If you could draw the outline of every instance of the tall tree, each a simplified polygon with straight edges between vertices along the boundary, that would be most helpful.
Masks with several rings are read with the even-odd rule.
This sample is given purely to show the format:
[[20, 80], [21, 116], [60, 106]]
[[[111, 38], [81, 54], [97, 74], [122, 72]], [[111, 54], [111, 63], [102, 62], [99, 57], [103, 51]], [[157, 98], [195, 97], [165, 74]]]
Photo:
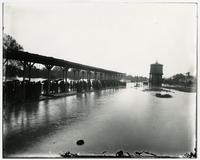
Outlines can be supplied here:
[[[24, 50], [22, 46], [11, 36], [6, 34], [3, 34], [3, 52], [4, 54], [7, 53], [14, 51], [22, 51]], [[22, 67], [22, 65], [19, 61], [13, 60], [9, 60], [7, 64], [5, 66], [3, 74], [7, 77], [12, 77], [18, 75], [19, 75], [19, 73]], [[14, 52], [13, 53], [14, 55]]]
[[24, 50], [22, 46], [18, 43], [17, 42], [12, 36], [5, 34], [3, 36], [3, 52], [16, 51], [23, 51]]
[[[22, 46], [11, 36], [7, 34], [4, 34], [3, 37], [3, 53], [7, 53], [13, 51], [22, 51], [24, 50]], [[18, 68], [21, 68], [22, 66], [23, 65], [19, 62], [14, 60], [9, 60], [10, 65], [14, 66]]]

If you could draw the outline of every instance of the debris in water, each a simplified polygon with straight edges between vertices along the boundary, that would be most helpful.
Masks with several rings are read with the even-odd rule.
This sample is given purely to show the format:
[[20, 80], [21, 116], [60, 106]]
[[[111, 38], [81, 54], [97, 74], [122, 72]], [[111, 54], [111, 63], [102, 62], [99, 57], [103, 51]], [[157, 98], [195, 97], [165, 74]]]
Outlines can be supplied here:
[[[133, 155], [128, 152], [124, 152], [121, 150], [119, 151], [115, 154], [114, 155], [106, 154], [105, 153], [109, 152], [107, 151], [103, 151], [102, 153], [98, 154], [81, 155], [80, 155], [76, 153], [72, 153], [69, 151], [66, 152], [62, 154], [60, 152], [60, 156], [64, 158], [80, 157], [85, 158], [93, 157], [98, 158], [98, 157], [100, 158], [104, 157], [105, 159], [105, 157], [112, 158], [116, 157], [121, 158], [121, 157], [123, 158], [127, 157], [132, 158], [154, 158], [152, 157], [157, 158], [179, 158], [175, 156], [176, 157], [170, 156], [163, 156], [165, 155], [160, 156], [150, 152], [146, 151], [142, 151], [140, 152], [136, 151]], [[182, 157], [187, 158], [196, 158], [196, 148], [194, 153], [192, 152], [184, 154]]]
[[124, 157], [124, 154], [122, 150], [121, 150], [116, 153], [116, 157]]
[[169, 94], [164, 94], [156, 93], [155, 96], [161, 98], [170, 98], [173, 97]]
[[79, 140], [75, 143], [78, 145], [83, 145], [84, 144], [84, 140]]
[[65, 154], [60, 154], [61, 157], [65, 158], [74, 157], [78, 157], [78, 154], [74, 154], [68, 151], [69, 152], [63, 153]]

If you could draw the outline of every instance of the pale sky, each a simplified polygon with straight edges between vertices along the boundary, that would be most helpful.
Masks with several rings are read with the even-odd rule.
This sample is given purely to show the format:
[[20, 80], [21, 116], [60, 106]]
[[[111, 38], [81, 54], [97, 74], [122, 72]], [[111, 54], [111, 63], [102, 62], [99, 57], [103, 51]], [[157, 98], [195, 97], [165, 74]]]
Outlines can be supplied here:
[[98, 1], [83, 2], [62, 1], [54, 3], [9, 3], [5, 3], [4, 8], [4, 32], [12, 36], [23, 46], [25, 51], [35, 53], [93, 66], [122, 72], [133, 75], [140, 75], [148, 77], [150, 69], [150, 64], [155, 63], [156, 60], [163, 65], [164, 77], [168, 77], [178, 73], [183, 73], [190, 72], [195, 75], [196, 61], [196, 5], [179, 3], [175, 4], [169, 3], [132, 3], [128, 0], [126, 3], [110, 1]]

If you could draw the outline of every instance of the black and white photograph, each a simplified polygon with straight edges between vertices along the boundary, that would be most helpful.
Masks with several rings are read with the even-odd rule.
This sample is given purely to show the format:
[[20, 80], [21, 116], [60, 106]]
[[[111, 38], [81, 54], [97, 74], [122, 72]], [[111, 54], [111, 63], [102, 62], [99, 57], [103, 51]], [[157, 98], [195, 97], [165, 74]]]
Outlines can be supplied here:
[[199, 2], [195, 1], [164, 1], [102, 0], [59, 0], [39, 1], [12, 0], [1, 2], [2, 20], [2, 105], [1, 109], [2, 115], [1, 119], [2, 127], [2, 158], [133, 158], [198, 158], [198, 153], [198, 112], [198, 86], [198, 32], [199, 22], [198, 18]]

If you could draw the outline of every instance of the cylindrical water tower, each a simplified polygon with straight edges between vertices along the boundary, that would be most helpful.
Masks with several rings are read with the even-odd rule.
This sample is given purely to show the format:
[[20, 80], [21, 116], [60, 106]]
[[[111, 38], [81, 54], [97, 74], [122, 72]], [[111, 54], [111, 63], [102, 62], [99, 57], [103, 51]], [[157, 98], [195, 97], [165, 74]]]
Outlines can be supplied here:
[[162, 85], [162, 81], [163, 69], [163, 65], [158, 63], [157, 61], [155, 64], [151, 64], [150, 68], [150, 72], [149, 83], [151, 87], [161, 87]]

